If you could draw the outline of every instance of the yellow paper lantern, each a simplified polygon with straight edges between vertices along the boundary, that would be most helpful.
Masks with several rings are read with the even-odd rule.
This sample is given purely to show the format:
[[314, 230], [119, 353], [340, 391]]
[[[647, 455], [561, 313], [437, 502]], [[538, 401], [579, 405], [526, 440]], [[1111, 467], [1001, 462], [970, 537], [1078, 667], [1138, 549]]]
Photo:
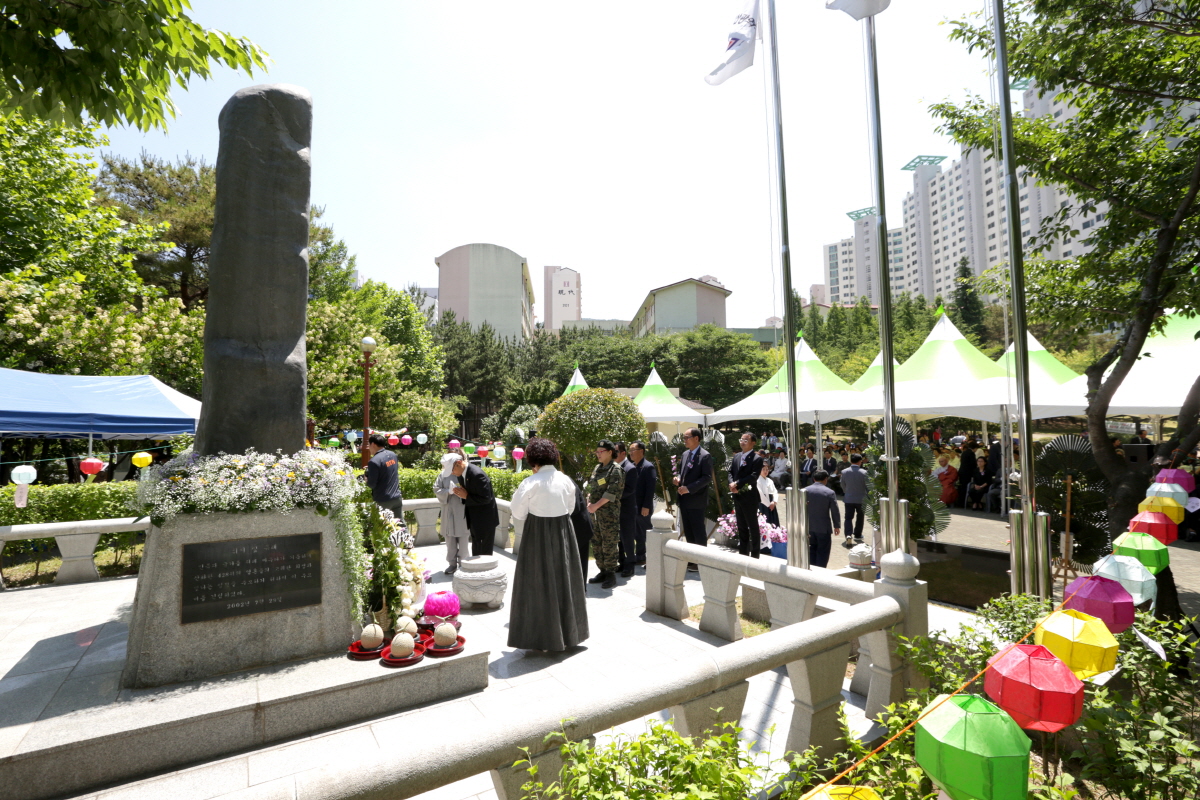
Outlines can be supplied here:
[[1153, 495], [1148, 497], [1139, 503], [1138, 509], [1142, 512], [1157, 512], [1165, 515], [1178, 525], [1184, 520], [1185, 509], [1177, 501], [1170, 497]]
[[153, 460], [153, 458], [151, 454], [147, 452], [138, 452], [132, 456], [132, 462], [137, 468], [145, 467], [151, 464]]
[[1103, 621], [1098, 618], [1076, 610], [1064, 609], [1050, 614], [1037, 625], [1034, 633], [1035, 643], [1044, 646], [1065, 663], [1075, 676], [1082, 679], [1113, 670], [1116, 665], [1118, 643]]
[[829, 786], [817, 788], [803, 796], [802, 800], [881, 800], [880, 796], [873, 789], [866, 787], [844, 786]]

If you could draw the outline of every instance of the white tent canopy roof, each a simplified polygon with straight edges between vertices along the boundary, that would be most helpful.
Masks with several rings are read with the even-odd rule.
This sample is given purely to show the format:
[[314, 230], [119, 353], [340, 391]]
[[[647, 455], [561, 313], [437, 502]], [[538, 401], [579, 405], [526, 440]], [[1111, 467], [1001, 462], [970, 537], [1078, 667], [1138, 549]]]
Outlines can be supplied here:
[[668, 423], [673, 422], [703, 424], [706, 416], [689, 407], [676, 398], [665, 385], [652, 363], [651, 372], [643, 387], [634, 400], [647, 423]]

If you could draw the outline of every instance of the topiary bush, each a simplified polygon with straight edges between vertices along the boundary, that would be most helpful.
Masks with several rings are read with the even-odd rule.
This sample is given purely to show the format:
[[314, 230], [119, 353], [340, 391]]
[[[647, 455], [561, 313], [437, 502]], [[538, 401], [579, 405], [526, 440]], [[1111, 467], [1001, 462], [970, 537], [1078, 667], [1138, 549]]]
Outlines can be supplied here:
[[[898, 479], [900, 499], [909, 500], [909, 538], [915, 541], [927, 538], [946, 529], [950, 522], [950, 510], [940, 501], [941, 485], [937, 477], [931, 474], [934, 464], [933, 454], [928, 445], [918, 443], [911, 427], [906, 421], [896, 421], [895, 440], [898, 451]], [[868, 521], [875, 527], [879, 526], [879, 500], [888, 494], [886, 465], [883, 459], [884, 441], [882, 424], [872, 437], [872, 442], [865, 453], [865, 460], [870, 470], [866, 511]]]
[[550, 403], [539, 417], [537, 427], [538, 435], [554, 441], [563, 457], [564, 467], [569, 474], [581, 473], [589, 469], [594, 460], [594, 450], [599, 440], [626, 441], [644, 439], [646, 435], [645, 421], [633, 399], [609, 389], [587, 389], [570, 393]]
[[[432, 484], [441, 471], [436, 469], [398, 469], [398, 476], [401, 493], [405, 500], [410, 500], [435, 497]], [[488, 468], [484, 472], [490, 477], [496, 499], [510, 500], [520, 482], [532, 473], [528, 471], [518, 472]]]

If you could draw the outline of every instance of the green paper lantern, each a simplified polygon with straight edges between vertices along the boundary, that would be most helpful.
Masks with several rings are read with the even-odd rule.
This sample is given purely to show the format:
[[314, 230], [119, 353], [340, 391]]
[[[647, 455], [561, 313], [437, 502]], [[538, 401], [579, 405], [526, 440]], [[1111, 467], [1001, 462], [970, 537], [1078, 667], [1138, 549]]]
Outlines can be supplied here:
[[1132, 556], [1142, 563], [1149, 572], [1156, 575], [1168, 566], [1170, 561], [1168, 548], [1154, 537], [1146, 533], [1138, 532], [1127, 532], [1113, 540], [1113, 552], [1118, 555]]
[[973, 695], [958, 695], [948, 699], [942, 694], [927, 707], [936, 709], [915, 725], [915, 759], [933, 782], [953, 800], [1026, 800], [1028, 789], [1030, 740], [1008, 713], [984, 698]]
[[471, 455], [475, 454], [477, 448], [474, 444], [468, 443], [463, 446], [464, 451], [468, 454]]

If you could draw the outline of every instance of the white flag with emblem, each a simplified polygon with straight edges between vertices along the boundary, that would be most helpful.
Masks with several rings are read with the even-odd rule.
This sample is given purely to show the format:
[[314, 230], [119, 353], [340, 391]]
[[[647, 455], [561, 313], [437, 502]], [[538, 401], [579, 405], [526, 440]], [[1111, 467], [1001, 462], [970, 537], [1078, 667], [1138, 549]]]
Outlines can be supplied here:
[[753, 64], [756, 39], [761, 38], [761, 31], [758, 25], [759, 13], [759, 0], [746, 0], [743, 9], [735, 18], [728, 39], [724, 60], [704, 80], [711, 85], [720, 85], [729, 78], [741, 72]]

